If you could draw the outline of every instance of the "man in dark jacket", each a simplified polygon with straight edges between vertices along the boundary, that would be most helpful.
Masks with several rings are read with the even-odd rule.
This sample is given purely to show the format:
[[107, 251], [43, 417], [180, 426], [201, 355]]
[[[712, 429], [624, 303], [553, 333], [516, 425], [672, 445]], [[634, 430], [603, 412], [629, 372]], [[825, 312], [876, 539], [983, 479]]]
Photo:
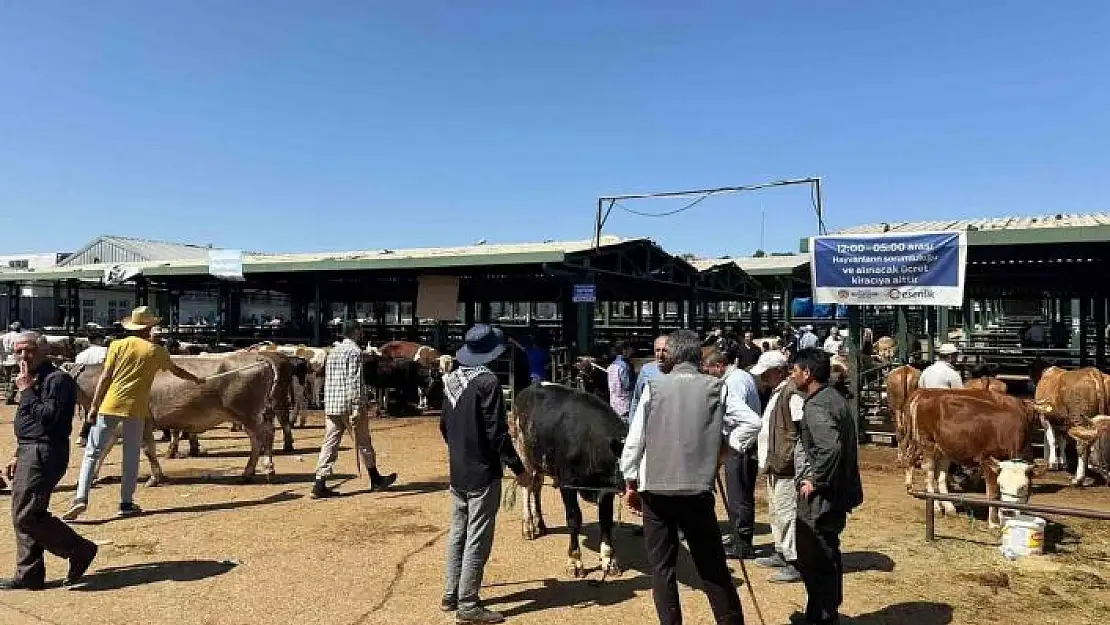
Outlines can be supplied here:
[[38, 333], [28, 332], [16, 337], [14, 351], [20, 371], [14, 383], [21, 394], [15, 418], [15, 434], [18, 444], [16, 453], [7, 466], [6, 474], [11, 483], [12, 515], [17, 545], [16, 571], [12, 579], [0, 580], [0, 590], [16, 589], [41, 590], [45, 584], [44, 550], [69, 561], [69, 571], [63, 583], [68, 586], [79, 581], [94, 559], [98, 549], [94, 543], [77, 535], [71, 527], [52, 515], [48, 508], [52, 491], [65, 473], [69, 458], [69, 441], [76, 402], [77, 390], [75, 381], [69, 374], [58, 369], [45, 357], [47, 341]]
[[809, 624], [826, 625], [839, 623], [838, 611], [843, 599], [843, 567], [840, 548], [840, 535], [845, 527], [848, 514], [864, 500], [858, 466], [858, 432], [844, 398], [828, 384], [831, 371], [829, 355], [817, 348], [800, 350], [794, 363], [791, 377], [796, 387], [806, 395], [803, 418], [798, 429], [798, 436], [806, 458], [806, 466], [798, 480], [799, 492], [797, 511], [796, 543], [798, 567], [809, 597], [805, 616]]
[[456, 623], [501, 623], [504, 619], [501, 614], [488, 610], [480, 604], [478, 595], [485, 565], [491, 552], [501, 491], [502, 465], [509, 466], [522, 486], [527, 484], [523, 464], [511, 443], [501, 382], [486, 366], [505, 351], [504, 337], [500, 330], [483, 324], [470, 328], [465, 337], [465, 345], [455, 354], [459, 367], [443, 377], [445, 401], [440, 424], [441, 432], [448, 446], [452, 516], [447, 548], [446, 585], [441, 607], [445, 611], [456, 611]]

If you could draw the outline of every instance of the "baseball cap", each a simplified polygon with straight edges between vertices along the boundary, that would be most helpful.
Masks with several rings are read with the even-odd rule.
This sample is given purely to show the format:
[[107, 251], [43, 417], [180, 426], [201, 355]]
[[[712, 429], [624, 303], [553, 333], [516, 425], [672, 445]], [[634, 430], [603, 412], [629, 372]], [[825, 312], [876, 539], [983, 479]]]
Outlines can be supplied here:
[[788, 359], [781, 351], [775, 350], [770, 350], [762, 353], [757, 362], [749, 371], [752, 375], [760, 375], [771, 369], [781, 368], [786, 367], [789, 363]]

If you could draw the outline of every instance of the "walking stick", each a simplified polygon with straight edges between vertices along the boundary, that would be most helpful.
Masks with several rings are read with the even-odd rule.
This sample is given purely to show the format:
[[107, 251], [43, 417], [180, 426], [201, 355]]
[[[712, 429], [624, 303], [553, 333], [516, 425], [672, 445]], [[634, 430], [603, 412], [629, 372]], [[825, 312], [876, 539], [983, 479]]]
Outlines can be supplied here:
[[[760, 625], [767, 625], [755, 595], [754, 590], [743, 559], [742, 553], [739, 561], [742, 574], [752, 602], [755, 608]], [[717, 489], [720, 493], [722, 501], [728, 510], [728, 503], [726, 493], [720, 472], [716, 473], [716, 483]]]

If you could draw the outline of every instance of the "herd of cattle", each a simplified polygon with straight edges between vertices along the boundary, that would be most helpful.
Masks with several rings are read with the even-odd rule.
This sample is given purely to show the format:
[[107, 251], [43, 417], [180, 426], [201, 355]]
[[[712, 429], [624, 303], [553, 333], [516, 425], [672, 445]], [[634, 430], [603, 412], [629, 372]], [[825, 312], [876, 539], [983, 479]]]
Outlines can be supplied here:
[[[1037, 360], [1031, 368], [1031, 380], [1035, 386], [1033, 399], [1020, 399], [1007, 393], [1006, 383], [989, 376], [976, 376], [961, 389], [918, 389], [921, 372], [908, 364], [894, 369], [885, 380], [887, 401], [896, 425], [899, 462], [905, 472], [906, 488], [911, 489], [914, 469], [920, 465], [925, 475], [927, 492], [948, 493], [949, 468], [954, 464], [972, 472], [980, 472], [986, 483], [988, 499], [1023, 502], [1029, 499], [1030, 479], [1049, 469], [1064, 469], [1064, 444], [1070, 439], [1076, 443], [1077, 467], [1072, 485], [1083, 485], [1089, 466], [1110, 478], [1110, 405], [1110, 376], [1092, 367], [1068, 371]], [[1031, 438], [1039, 426], [1044, 429], [1048, 466], [1034, 468]], [[938, 512], [955, 514], [954, 504], [936, 502]], [[988, 520], [991, 527], [999, 524], [998, 508], [991, 508]]]

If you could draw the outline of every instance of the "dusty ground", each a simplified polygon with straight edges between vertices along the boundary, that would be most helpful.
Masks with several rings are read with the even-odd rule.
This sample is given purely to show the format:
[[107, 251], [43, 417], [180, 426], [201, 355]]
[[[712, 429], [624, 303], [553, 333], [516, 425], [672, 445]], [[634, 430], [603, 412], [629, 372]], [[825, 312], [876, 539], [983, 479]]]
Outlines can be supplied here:
[[[340, 488], [348, 497], [316, 502], [307, 497], [322, 429], [316, 416], [313, 427], [297, 431], [297, 453], [277, 456], [278, 480], [272, 484], [237, 486], [233, 479], [245, 461], [246, 439], [223, 428], [203, 437], [206, 458], [164, 461], [172, 484], [154, 489], [141, 487], [136, 501], [148, 512], [139, 518], [119, 520], [113, 516], [118, 502], [118, 479], [94, 489], [90, 512], [77, 530], [103, 545], [84, 587], [0, 594], [0, 624], [286, 625], [432, 624], [454, 622], [436, 609], [441, 592], [447, 497], [444, 447], [432, 419], [376, 421], [372, 428], [382, 467], [401, 473], [394, 492], [367, 495], [365, 479], [352, 477]], [[889, 450], [866, 449], [864, 456], [866, 503], [850, 520], [844, 539], [847, 568], [844, 612], [854, 624], [1033, 623], [1038, 625], [1096, 623], [1110, 619], [1110, 526], [1068, 519], [1060, 554], [1008, 563], [997, 552], [998, 537], [981, 520], [939, 519], [940, 542], [925, 544], [922, 504], [905, 496], [899, 473], [885, 468], [891, 461]], [[599, 587], [588, 581], [568, 579], [563, 571], [566, 545], [560, 503], [549, 489], [544, 506], [553, 534], [531, 543], [521, 539], [519, 508], [502, 513], [484, 585], [484, 600], [517, 623], [640, 624], [655, 622], [642, 545], [630, 532], [637, 519], [625, 511], [616, 546], [627, 571]], [[785, 625], [804, 603], [801, 585], [779, 586], [766, 583], [767, 572], [748, 565], [767, 623]], [[1110, 489], [1099, 487], [1080, 491], [1062, 487], [1066, 479], [1056, 473], [1038, 487], [1035, 502], [1110, 509]], [[713, 622], [687, 561], [680, 574], [688, 624]], [[80, 456], [75, 449], [70, 470], [52, 503], [57, 514], [69, 504]], [[7, 521], [0, 530], [0, 562], [11, 567], [14, 545]], [[0, 412], [0, 454], [12, 450], [10, 410]], [[59, 580], [65, 573], [65, 563], [50, 557], [47, 576]], [[758, 623], [747, 590], [740, 588], [749, 623]], [[105, 466], [104, 475], [118, 476], [118, 447]], [[352, 452], [343, 448], [340, 469], [354, 472]], [[595, 530], [596, 509], [585, 506], [590, 534]], [[589, 551], [585, 564], [596, 567], [596, 553]]]

